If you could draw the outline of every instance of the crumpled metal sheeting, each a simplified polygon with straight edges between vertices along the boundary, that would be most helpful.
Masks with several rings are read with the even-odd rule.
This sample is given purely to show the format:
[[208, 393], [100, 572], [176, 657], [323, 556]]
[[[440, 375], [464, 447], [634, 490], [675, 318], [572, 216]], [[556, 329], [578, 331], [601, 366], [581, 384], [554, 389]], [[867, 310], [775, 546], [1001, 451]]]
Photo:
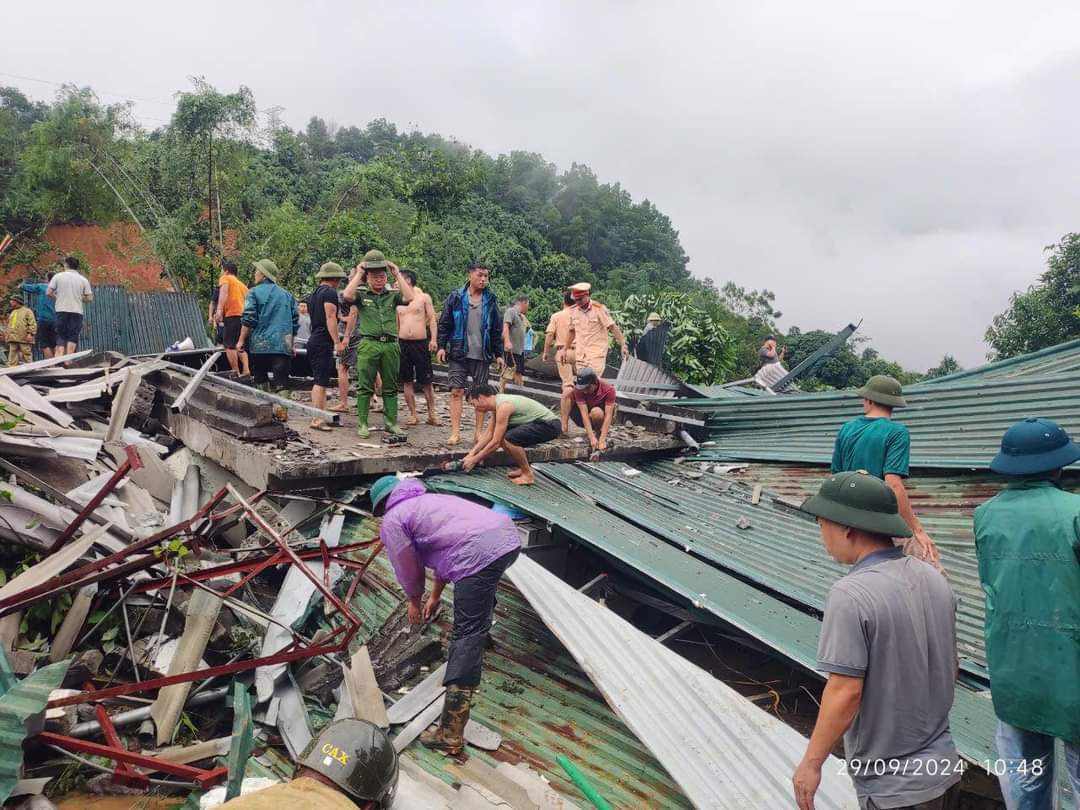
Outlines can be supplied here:
[[[621, 473], [627, 466], [614, 461], [591, 464], [550, 464], [537, 466], [542, 474], [591, 499], [620, 516], [713, 563], [748, 578], [780, 595], [795, 599], [816, 610], [823, 611], [829, 588], [848, 569], [832, 560], [822, 546], [815, 520], [773, 500], [768, 494], [756, 505], [751, 504], [752, 484], [758, 483], [746, 472], [733, 487], [727, 479], [709, 472], [695, 479], [686, 479], [687, 464], [673, 465], [668, 462], [648, 462], [637, 467], [641, 474], [629, 479]], [[964, 551], [954, 547], [942, 548], [943, 561], [955, 591], [960, 598], [957, 632], [963, 666], [977, 676], [985, 678], [984, 604], [972, 542]], [[738, 529], [739, 519], [749, 520], [749, 528]]]
[[[666, 768], [697, 808], [712, 810], [770, 810], [791, 805], [793, 798], [790, 778], [805, 751], [807, 741], [799, 733], [678, 654], [661, 645], [610, 610], [572, 588], [524, 556], [508, 570], [508, 576], [603, 693], [607, 701]], [[857, 810], [855, 791], [839, 760], [831, 755], [822, 768], [822, 779], [814, 804], [823, 810]]]
[[[470, 474], [444, 475], [427, 480], [438, 491], [470, 494], [505, 503], [560, 526], [634, 576], [650, 581], [762, 642], [809, 671], [815, 671], [817, 642], [821, 627], [819, 619], [775, 597], [717, 569], [586, 500], [541, 475], [533, 487], [515, 486], [498, 470], [479, 470]], [[958, 683], [949, 723], [959, 752], [970, 762], [976, 763], [995, 758], [994, 733], [997, 723], [989, 697]]]
[[51, 692], [60, 686], [69, 666], [70, 661], [62, 661], [37, 670], [10, 688], [0, 699], [0, 804], [8, 798], [15, 786], [23, 759], [23, 742], [28, 732], [27, 723], [29, 719], [43, 712]]
[[[1012, 424], [1033, 414], [1055, 420], [1073, 435], [1080, 432], [1080, 371], [1057, 375], [980, 380], [928, 386], [910, 386], [905, 396], [909, 406], [895, 411], [892, 418], [911, 429], [911, 468], [985, 470], [998, 450], [1003, 433]], [[829, 465], [836, 433], [844, 422], [862, 414], [861, 399], [852, 391], [743, 399], [675, 400], [670, 403], [707, 414], [709, 438], [717, 445], [706, 448], [702, 458], [799, 462]]]
[[[295, 564], [289, 568], [270, 615], [280, 624], [269, 623], [262, 643], [260, 657], [270, 656], [286, 648], [292, 640], [290, 629], [307, 615], [317, 590], [313, 582]], [[283, 676], [287, 668], [287, 663], [257, 667], [255, 679], [257, 703], [264, 703], [274, 695], [276, 682]], [[344, 519], [344, 514], [328, 514], [324, 517], [319, 535], [331, 549], [339, 545]], [[339, 564], [331, 564], [329, 574], [330, 588], [343, 575], [344, 569]], [[305, 563], [318, 579], [324, 578], [324, 565], [319, 560]]]

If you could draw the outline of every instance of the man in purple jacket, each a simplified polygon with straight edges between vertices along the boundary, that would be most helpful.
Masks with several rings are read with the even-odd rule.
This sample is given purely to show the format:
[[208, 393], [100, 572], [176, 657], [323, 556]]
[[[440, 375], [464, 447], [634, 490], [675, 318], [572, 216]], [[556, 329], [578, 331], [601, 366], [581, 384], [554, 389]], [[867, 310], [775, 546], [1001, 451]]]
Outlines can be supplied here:
[[[431, 619], [438, 607], [446, 582], [454, 583], [454, 615], [444, 684], [447, 688], [442, 718], [436, 730], [420, 735], [423, 745], [457, 756], [464, 748], [464, 731], [474, 693], [481, 680], [482, 658], [491, 626], [497, 586], [505, 570], [517, 559], [521, 544], [517, 529], [508, 517], [456, 496], [429, 493], [419, 480], [384, 476], [373, 484], [370, 493], [374, 514], [383, 513], [380, 536], [399, 582], [409, 599], [409, 619], [414, 625]], [[430, 595], [424, 600], [427, 567], [433, 569], [434, 581]]]

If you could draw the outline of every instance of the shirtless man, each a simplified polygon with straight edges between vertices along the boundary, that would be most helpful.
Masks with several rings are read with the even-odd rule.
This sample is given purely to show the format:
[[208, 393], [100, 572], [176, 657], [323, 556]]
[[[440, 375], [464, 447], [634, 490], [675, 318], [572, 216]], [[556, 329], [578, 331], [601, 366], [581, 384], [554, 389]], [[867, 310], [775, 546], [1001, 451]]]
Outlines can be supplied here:
[[410, 270], [401, 270], [402, 275], [406, 276], [413, 286], [414, 296], [410, 304], [397, 306], [398, 335], [401, 352], [400, 369], [400, 380], [404, 385], [405, 398], [409, 413], [406, 424], [410, 426], [418, 425], [418, 420], [414, 384], [422, 387], [427, 404], [427, 424], [437, 426], [441, 424], [436, 414], [431, 355], [437, 348], [437, 321], [431, 297], [416, 285], [416, 273]]

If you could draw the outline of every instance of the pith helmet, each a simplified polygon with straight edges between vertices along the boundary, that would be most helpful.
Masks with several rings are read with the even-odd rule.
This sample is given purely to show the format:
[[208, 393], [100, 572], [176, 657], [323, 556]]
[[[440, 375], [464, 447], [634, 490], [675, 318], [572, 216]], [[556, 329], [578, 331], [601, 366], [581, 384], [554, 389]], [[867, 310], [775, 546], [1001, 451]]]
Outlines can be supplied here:
[[269, 259], [263, 259], [253, 263], [254, 269], [261, 272], [264, 276], [272, 282], [277, 284], [277, 279], [278, 269], [275, 263]]
[[1075, 444], [1061, 426], [1051, 420], [1031, 417], [1015, 424], [1006, 431], [1001, 442], [1001, 449], [991, 463], [991, 470], [999, 474], [1013, 476], [1035, 475], [1060, 469], [1080, 460], [1080, 447]]
[[903, 396], [902, 384], [893, 377], [885, 375], [875, 375], [868, 380], [864, 386], [858, 389], [857, 394], [876, 403], [892, 407], [905, 407], [907, 403]]
[[388, 262], [381, 251], [372, 249], [368, 251], [364, 256], [362, 262], [365, 270], [369, 271], [373, 270], [384, 269], [388, 268]]
[[376, 509], [379, 505], [403, 479], [398, 478], [396, 475], [387, 475], [379, 478], [372, 486], [369, 492], [369, 496], [372, 504], [372, 510]]
[[585, 282], [573, 284], [568, 288], [571, 294], [575, 298], [579, 298], [591, 292], [591, 283]]
[[660, 315], [655, 312], [650, 312], [647, 318], [647, 322], [658, 322], [662, 320]]
[[347, 277], [347, 275], [342, 267], [338, 264], [334, 262], [326, 262], [321, 267], [315, 277], [320, 280], [329, 279], [342, 279]]
[[397, 786], [399, 765], [396, 751], [385, 732], [374, 724], [364, 720], [346, 719], [331, 723], [312, 739], [301, 755], [298, 763], [325, 776], [341, 788], [348, 796], [361, 802], [376, 802], [379, 808], [388, 808], [392, 805]]
[[838, 524], [889, 537], [909, 537], [913, 534], [906, 522], [899, 516], [895, 493], [881, 480], [861, 470], [841, 473], [830, 476], [822, 485], [818, 493], [806, 499], [801, 506], [801, 510], [817, 517], [821, 517]]

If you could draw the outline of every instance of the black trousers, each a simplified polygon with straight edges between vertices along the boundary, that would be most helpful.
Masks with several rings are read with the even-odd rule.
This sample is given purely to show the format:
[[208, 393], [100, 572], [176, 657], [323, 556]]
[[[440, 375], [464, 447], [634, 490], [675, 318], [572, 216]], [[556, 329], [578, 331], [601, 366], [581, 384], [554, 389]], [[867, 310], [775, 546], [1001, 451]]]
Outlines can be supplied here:
[[274, 388], [279, 389], [287, 388], [292, 360], [291, 356], [282, 354], [252, 354], [250, 356], [254, 381], [256, 385], [268, 384], [269, 380], [268, 374], [272, 371]]
[[482, 658], [491, 626], [498, 584], [504, 572], [518, 557], [521, 549], [515, 549], [496, 560], [480, 571], [454, 584], [454, 617], [444, 685], [456, 685], [467, 688], [476, 688], [480, 683], [482, 668]]

